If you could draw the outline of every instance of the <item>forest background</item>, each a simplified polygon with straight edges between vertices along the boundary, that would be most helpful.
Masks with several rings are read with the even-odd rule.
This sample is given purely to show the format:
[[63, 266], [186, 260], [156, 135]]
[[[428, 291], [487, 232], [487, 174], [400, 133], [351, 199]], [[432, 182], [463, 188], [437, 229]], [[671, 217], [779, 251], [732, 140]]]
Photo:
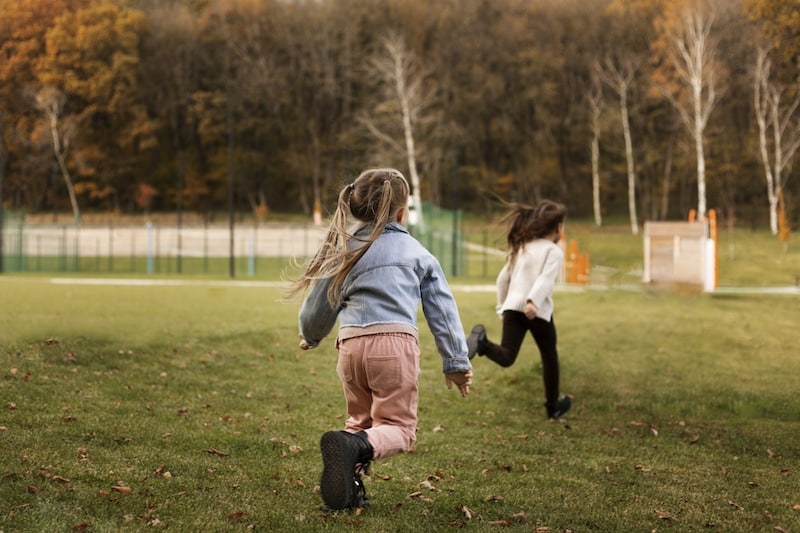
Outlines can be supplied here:
[[342, 184], [368, 165], [395, 166], [415, 180], [415, 195], [437, 205], [490, 215], [496, 198], [532, 202], [544, 196], [565, 202], [573, 216], [626, 217], [635, 233], [641, 220], [683, 219], [690, 209], [714, 208], [729, 222], [780, 229], [798, 225], [799, 180], [791, 162], [800, 143], [800, 11], [793, 0], [321, 0], [0, 0], [0, 205], [29, 213], [111, 211], [123, 213], [194, 211], [207, 218], [227, 208], [265, 218], [275, 212], [315, 214], [331, 203]]

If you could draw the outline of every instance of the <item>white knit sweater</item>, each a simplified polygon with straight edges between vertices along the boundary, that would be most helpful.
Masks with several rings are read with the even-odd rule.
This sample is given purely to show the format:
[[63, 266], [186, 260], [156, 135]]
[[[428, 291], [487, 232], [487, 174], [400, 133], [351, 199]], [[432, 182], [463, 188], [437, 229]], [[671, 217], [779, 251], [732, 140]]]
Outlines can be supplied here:
[[558, 245], [547, 239], [535, 239], [524, 244], [511, 265], [508, 260], [497, 277], [497, 312], [500, 316], [506, 310], [510, 310], [522, 312], [526, 302], [530, 300], [537, 308], [537, 317], [549, 321], [552, 317], [554, 307], [552, 296], [555, 283], [561, 271], [564, 260], [564, 253]]

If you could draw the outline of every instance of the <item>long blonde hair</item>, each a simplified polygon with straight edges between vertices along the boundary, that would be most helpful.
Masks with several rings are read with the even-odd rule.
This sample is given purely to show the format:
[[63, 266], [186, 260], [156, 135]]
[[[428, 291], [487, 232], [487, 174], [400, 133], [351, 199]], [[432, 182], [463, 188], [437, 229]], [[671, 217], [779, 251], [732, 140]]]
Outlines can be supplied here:
[[[295, 297], [307, 291], [317, 280], [332, 277], [333, 279], [327, 293], [328, 300], [333, 308], [341, 304], [341, 291], [344, 279], [358, 261], [383, 232], [386, 225], [396, 219], [398, 212], [406, 206], [410, 192], [409, 185], [402, 173], [392, 168], [366, 169], [350, 184], [344, 187], [339, 193], [337, 205], [324, 240], [320, 248], [306, 266], [301, 277], [290, 284], [286, 294], [290, 297]], [[373, 228], [367, 237], [354, 237], [355, 231], [371, 224]], [[352, 232], [348, 231], [348, 214], [362, 223]], [[364, 245], [351, 248], [350, 240], [356, 240]]]

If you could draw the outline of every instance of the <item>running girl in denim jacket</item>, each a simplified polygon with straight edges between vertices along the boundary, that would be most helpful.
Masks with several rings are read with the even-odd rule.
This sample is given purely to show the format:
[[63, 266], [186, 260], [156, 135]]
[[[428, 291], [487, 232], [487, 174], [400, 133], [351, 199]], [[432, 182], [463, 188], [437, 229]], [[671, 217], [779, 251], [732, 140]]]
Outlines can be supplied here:
[[[323, 244], [307, 266], [301, 278], [290, 287], [290, 295], [303, 293], [310, 288], [299, 312], [300, 348], [307, 349], [317, 346], [339, 319], [337, 373], [342, 382], [349, 416], [344, 431], [329, 431], [323, 434], [320, 442], [323, 464], [320, 486], [321, 496], [328, 511], [369, 506], [360, 474], [366, 473], [370, 462], [411, 450], [416, 438], [418, 398], [419, 355], [417, 313], [420, 304], [442, 359], [447, 388], [455, 383], [463, 397], [469, 393], [472, 375], [464, 332], [455, 302], [439, 263], [404, 227], [410, 188], [402, 173], [393, 169], [372, 169], [366, 171], [339, 193], [338, 204]], [[348, 213], [359, 223], [352, 232], [348, 228]]]
[[509, 250], [508, 258], [497, 278], [497, 313], [502, 317], [502, 339], [499, 345], [491, 342], [487, 339], [485, 327], [481, 324], [474, 326], [467, 340], [470, 360], [477, 354], [485, 356], [503, 367], [511, 366], [516, 360], [526, 333], [530, 332], [540, 352], [543, 374], [546, 412], [549, 418], [559, 418], [569, 410], [572, 402], [570, 396], [559, 396], [559, 367], [556, 329], [553, 316], [554, 305], [552, 295], [555, 283], [563, 265], [564, 255], [557, 243], [562, 237], [566, 208], [561, 204], [545, 199], [535, 207], [511, 203], [509, 211], [502, 220], [508, 222], [507, 239]]

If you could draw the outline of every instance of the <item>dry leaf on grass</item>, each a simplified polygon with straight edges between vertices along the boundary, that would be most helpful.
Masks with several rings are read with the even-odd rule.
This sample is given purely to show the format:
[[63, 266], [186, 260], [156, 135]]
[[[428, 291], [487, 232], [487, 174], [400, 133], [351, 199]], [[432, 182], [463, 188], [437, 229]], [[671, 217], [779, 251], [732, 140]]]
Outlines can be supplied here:
[[481, 519], [480, 515], [473, 510], [468, 507], [464, 505], [460, 508], [467, 520], [473, 520], [471, 519], [481, 520]]
[[422, 501], [426, 503], [431, 503], [434, 501], [433, 500], [423, 495], [424, 494], [420, 491], [416, 491], [418, 492], [411, 493], [408, 497], [410, 499], [414, 499]]
[[208, 450], [207, 449], [207, 453], [214, 455], [225, 457], [223, 456], [229, 456], [229, 453], [220, 450], [214, 449], [213, 448]]
[[677, 519], [665, 512], [657, 510], [654, 510], [655, 515], [656, 514], [659, 519], [667, 521], [677, 521]]

